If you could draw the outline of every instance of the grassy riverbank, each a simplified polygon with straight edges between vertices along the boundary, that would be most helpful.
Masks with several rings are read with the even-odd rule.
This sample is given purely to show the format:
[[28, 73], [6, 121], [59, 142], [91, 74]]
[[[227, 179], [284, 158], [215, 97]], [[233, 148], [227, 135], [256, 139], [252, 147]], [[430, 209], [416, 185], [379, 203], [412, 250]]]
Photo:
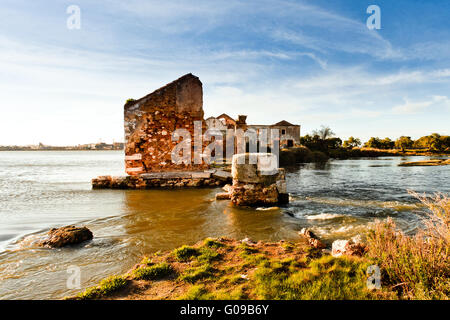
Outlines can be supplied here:
[[393, 293], [381, 291], [372, 292], [367, 289], [365, 272], [370, 263], [367, 259], [352, 257], [335, 258], [329, 255], [324, 255], [318, 250], [309, 247], [305, 244], [285, 242], [271, 243], [262, 242], [248, 243], [230, 239], [221, 238], [216, 240], [208, 239], [193, 246], [184, 246], [171, 252], [146, 258], [126, 275], [104, 279], [99, 286], [87, 290], [76, 298], [83, 299], [99, 298], [104, 299], [374, 299], [382, 297], [393, 298]]
[[[417, 196], [429, 209], [428, 217], [424, 222], [426, 227], [413, 237], [405, 235], [398, 230], [392, 220], [379, 221], [367, 236], [367, 253], [361, 257], [349, 256], [333, 257], [326, 251], [310, 247], [307, 242], [301, 239], [297, 243], [282, 241], [276, 243], [243, 241], [224, 238], [214, 239], [207, 239], [193, 246], [184, 246], [170, 252], [158, 253], [144, 259], [126, 274], [105, 279], [98, 286], [88, 289], [72, 299], [359, 299], [448, 299], [450, 294], [449, 239], [450, 198], [438, 194], [434, 199]], [[381, 289], [367, 289], [367, 268], [371, 265], [379, 265], [381, 272]]]

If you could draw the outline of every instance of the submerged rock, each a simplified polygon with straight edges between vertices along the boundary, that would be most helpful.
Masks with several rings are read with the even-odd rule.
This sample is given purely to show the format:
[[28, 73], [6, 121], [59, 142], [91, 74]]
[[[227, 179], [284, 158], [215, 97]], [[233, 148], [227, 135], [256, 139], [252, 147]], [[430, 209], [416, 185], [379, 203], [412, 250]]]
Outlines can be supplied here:
[[58, 248], [70, 245], [78, 244], [85, 241], [93, 239], [93, 233], [89, 229], [85, 227], [66, 226], [59, 228], [54, 228], [49, 231], [45, 240], [41, 241], [40, 245], [54, 248]]

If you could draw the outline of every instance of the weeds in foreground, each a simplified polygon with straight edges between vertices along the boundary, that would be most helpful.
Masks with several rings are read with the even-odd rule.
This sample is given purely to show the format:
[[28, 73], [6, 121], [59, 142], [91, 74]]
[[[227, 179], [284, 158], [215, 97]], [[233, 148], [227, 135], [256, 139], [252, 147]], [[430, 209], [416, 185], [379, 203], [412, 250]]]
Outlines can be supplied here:
[[410, 299], [448, 299], [450, 292], [450, 256], [449, 239], [450, 197], [438, 193], [433, 197], [421, 196], [411, 192], [415, 196], [428, 208], [427, 217], [424, 221], [425, 228], [421, 230], [414, 236], [409, 236], [398, 230], [394, 221], [390, 218], [382, 222], [378, 221], [368, 236], [368, 256], [377, 260], [383, 274], [383, 282], [388, 284], [393, 289], [397, 291], [401, 298]]

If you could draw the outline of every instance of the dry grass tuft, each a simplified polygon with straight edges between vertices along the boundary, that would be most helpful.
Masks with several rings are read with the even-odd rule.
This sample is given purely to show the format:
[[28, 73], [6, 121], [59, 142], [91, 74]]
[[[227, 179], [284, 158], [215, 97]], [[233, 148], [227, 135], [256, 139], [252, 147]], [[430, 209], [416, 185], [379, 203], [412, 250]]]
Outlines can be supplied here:
[[397, 290], [401, 298], [412, 299], [448, 299], [450, 291], [450, 261], [449, 236], [450, 199], [447, 195], [437, 194], [431, 197], [410, 192], [424, 204], [428, 209], [424, 223], [424, 228], [420, 230], [413, 236], [406, 235], [397, 228], [395, 222], [389, 218], [382, 222], [377, 222], [373, 230], [368, 235], [368, 255], [377, 260], [384, 275], [384, 279], [393, 289]]

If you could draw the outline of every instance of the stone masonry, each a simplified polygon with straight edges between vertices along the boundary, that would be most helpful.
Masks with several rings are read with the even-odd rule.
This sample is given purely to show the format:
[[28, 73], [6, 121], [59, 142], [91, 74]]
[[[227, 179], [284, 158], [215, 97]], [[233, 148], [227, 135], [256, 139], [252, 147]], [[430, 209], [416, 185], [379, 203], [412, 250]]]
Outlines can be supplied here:
[[198, 171], [170, 172], [164, 172], [146, 173], [139, 175], [117, 176], [102, 176], [92, 179], [92, 185], [94, 189], [147, 189], [160, 188], [165, 189], [197, 187], [215, 187], [222, 186], [232, 181], [230, 173], [225, 171], [212, 169], [214, 170]]
[[[207, 168], [206, 164], [194, 164], [193, 160], [190, 164], [176, 164], [172, 162], [171, 153], [178, 141], [172, 142], [172, 132], [176, 129], [185, 129], [189, 131], [192, 137], [194, 133], [194, 121], [203, 121], [204, 114], [203, 109], [202, 84], [198, 77], [191, 74], [187, 74], [144, 97], [138, 100], [129, 100], [124, 107], [125, 131], [125, 162], [126, 172], [130, 175], [138, 175], [144, 173], [170, 171], [202, 170]], [[192, 149], [192, 161], [195, 154]]]

